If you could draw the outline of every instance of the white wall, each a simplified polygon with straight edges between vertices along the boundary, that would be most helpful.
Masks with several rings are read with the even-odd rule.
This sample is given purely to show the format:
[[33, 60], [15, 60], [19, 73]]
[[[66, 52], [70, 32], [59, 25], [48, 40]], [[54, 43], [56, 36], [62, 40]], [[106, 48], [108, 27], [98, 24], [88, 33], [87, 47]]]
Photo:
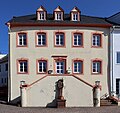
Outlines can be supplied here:
[[[109, 77], [108, 68], [109, 68], [108, 61], [108, 48], [109, 32], [109, 28], [80, 27], [70, 27], [72, 28], [66, 27], [60, 27], [62, 28], [56, 27], [21, 27], [17, 28], [18, 27], [11, 29], [10, 36], [10, 43], [10, 70], [9, 87], [9, 91], [10, 101], [14, 100], [20, 96], [20, 91], [19, 89], [21, 80], [24, 80], [29, 84], [37, 80], [43, 76], [45, 75], [37, 74], [36, 69], [36, 59], [43, 57], [44, 58], [48, 59], [48, 69], [50, 69], [54, 70], [54, 59], [51, 57], [54, 55], [63, 55], [67, 56], [67, 64], [66, 68], [68, 69], [68, 68], [72, 69], [72, 59], [79, 58], [84, 60], [84, 74], [78, 76], [92, 85], [97, 81], [100, 81], [102, 86], [101, 95], [101, 96], [107, 93], [108, 93], [108, 75]], [[39, 31], [46, 32], [47, 32], [48, 38], [48, 47], [38, 48], [40, 47], [35, 47], [35, 33]], [[64, 31], [66, 35], [66, 47], [64, 48], [55, 48], [54, 45], [54, 32], [56, 31]], [[21, 58], [28, 58], [29, 60], [29, 74], [18, 74], [17, 71], [17, 65], [16, 60]], [[72, 32], [83, 32], [84, 47], [82, 48], [72, 48]], [[28, 47], [16, 47], [16, 33], [18, 32], [27, 32], [28, 34]], [[91, 63], [92, 59], [101, 59], [102, 61], [102, 73], [97, 75], [92, 75], [91, 72]], [[92, 33], [101, 33], [102, 35], [102, 47], [100, 48], [93, 48], [91, 47], [92, 41]]]
[[116, 60], [117, 61], [116, 57], [117, 59], [116, 55], [118, 55], [115, 53], [120, 52], [120, 29], [114, 29], [112, 36], [113, 35], [112, 39], [113, 37], [113, 91], [117, 92], [116, 91], [116, 78], [119, 78], [120, 80], [120, 64], [117, 64]]
[[37, 83], [32, 86], [27, 88], [27, 106], [38, 106], [42, 107], [51, 106], [55, 106], [55, 99], [56, 91], [57, 91], [55, 86], [57, 81], [62, 78], [63, 78], [64, 87], [63, 90], [63, 95], [65, 100], [66, 98], [66, 107], [77, 107], [84, 106], [85, 107], [90, 106], [88, 107], [93, 106], [93, 88], [84, 83], [77, 79], [71, 76], [58, 76], [60, 77], [54, 76], [47, 76], [47, 77], [43, 79]]

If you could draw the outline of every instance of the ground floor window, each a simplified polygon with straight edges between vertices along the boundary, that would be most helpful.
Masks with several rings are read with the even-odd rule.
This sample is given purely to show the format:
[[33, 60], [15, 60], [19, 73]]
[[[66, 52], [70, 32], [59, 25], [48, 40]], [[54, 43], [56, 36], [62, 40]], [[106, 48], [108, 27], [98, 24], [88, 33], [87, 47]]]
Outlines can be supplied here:
[[73, 73], [78, 74], [82, 74], [83, 72], [83, 61], [81, 60], [74, 60], [73, 63]]
[[120, 64], [120, 52], [117, 52], [116, 55], [116, 63], [119, 64]]
[[65, 62], [63, 61], [56, 61], [56, 74], [64, 74], [65, 72]]
[[92, 63], [92, 73], [95, 74], [101, 74], [102, 72], [102, 61], [98, 60], [93, 60]]
[[27, 74], [28, 72], [28, 60], [24, 59], [22, 59], [18, 60], [17, 64], [18, 62], [18, 68], [17, 66], [18, 70], [18, 73], [21, 74]]
[[116, 94], [120, 94], [120, 79], [116, 79]]

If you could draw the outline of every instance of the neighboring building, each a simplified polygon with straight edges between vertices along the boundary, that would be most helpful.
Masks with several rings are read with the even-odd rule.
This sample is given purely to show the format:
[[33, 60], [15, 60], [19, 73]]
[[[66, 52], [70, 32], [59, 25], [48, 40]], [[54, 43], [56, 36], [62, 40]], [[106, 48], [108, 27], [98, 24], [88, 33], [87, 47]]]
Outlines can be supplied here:
[[0, 59], [1, 59], [7, 55], [5, 54], [0, 54]]
[[111, 51], [110, 53], [111, 57], [111, 93], [114, 94], [118, 94], [116, 95], [120, 96], [120, 12], [116, 14], [111, 16], [112, 17], [107, 18], [107, 21], [111, 23], [112, 25], [113, 23], [113, 27], [111, 29], [111, 47], [110, 45]]
[[57, 93], [56, 86], [56, 82], [63, 77], [64, 83], [63, 95], [66, 100], [66, 107], [93, 106], [93, 88], [96, 81], [100, 81], [101, 87], [101, 97], [109, 93], [108, 89], [109, 85], [109, 59], [108, 54], [109, 50], [110, 30], [111, 24], [105, 21], [105, 18], [94, 17], [90, 16], [81, 15], [80, 11], [76, 6], [71, 10], [70, 14], [65, 14], [64, 10], [59, 6], [53, 11], [53, 14], [47, 14], [47, 12], [43, 6], [36, 10], [36, 14], [24, 16], [17, 17], [13, 17], [7, 24], [9, 29], [9, 62], [10, 60], [9, 69], [9, 102], [18, 102], [20, 95], [20, 82], [23, 81], [29, 86], [26, 88], [27, 94], [26, 106], [39, 106], [43, 107], [50, 106], [55, 106], [55, 102]]
[[8, 56], [6, 55], [0, 55], [0, 87], [2, 87], [7, 86], [8, 76]]

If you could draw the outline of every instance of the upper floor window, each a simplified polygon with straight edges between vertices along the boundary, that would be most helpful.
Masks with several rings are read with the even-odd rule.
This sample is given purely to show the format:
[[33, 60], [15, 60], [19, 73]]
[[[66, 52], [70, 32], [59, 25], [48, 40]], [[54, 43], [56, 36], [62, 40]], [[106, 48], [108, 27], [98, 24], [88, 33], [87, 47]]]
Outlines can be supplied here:
[[73, 36], [73, 47], [79, 47], [83, 46], [83, 34], [81, 33], [74, 33]]
[[55, 20], [63, 20], [63, 18], [64, 10], [59, 6], [54, 10], [54, 14]]
[[70, 14], [71, 12], [71, 20], [74, 21], [80, 21], [80, 10], [76, 7], [75, 7], [71, 10]]
[[64, 33], [56, 33], [55, 36], [55, 46], [61, 47], [62, 45], [62, 47], [65, 46], [65, 38]]
[[120, 52], [117, 52], [116, 55], [116, 63], [119, 64], [120, 64]]
[[9, 63], [5, 64], [5, 71], [8, 71], [8, 64]]
[[18, 35], [17, 39], [18, 45], [16, 46], [27, 46], [27, 34], [25, 33], [18, 33]]
[[7, 78], [3, 79], [5, 80], [5, 83], [7, 83], [7, 79], [6, 81]]
[[46, 73], [47, 73], [47, 60], [38, 60], [37, 63], [38, 69], [38, 73], [43, 73], [41, 74]]
[[97, 60], [93, 60], [95, 61], [92, 61], [92, 73], [95, 74], [101, 74], [102, 72], [102, 61]]
[[46, 33], [37, 33], [37, 37], [36, 41], [37, 39], [36, 45], [39, 46], [46, 46], [47, 44]]
[[83, 61], [81, 60], [74, 60], [73, 63], [73, 73], [78, 74], [82, 74], [83, 72]]
[[1, 83], [4, 83], [4, 81], [2, 77], [1, 79]]
[[101, 47], [102, 45], [102, 43], [101, 34], [93, 34], [92, 39], [92, 47]]
[[18, 60], [18, 73], [23, 74], [27, 74], [28, 72], [28, 60]]

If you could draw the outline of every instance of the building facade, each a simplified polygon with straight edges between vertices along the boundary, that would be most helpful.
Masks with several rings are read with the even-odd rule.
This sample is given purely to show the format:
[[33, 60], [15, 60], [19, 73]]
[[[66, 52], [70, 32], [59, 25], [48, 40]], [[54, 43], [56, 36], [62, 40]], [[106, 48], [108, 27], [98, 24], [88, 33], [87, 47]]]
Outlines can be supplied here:
[[113, 24], [113, 27], [111, 27], [111, 47], [110, 45], [111, 49], [110, 55], [111, 57], [111, 61], [110, 59], [111, 63], [111, 72], [110, 70], [111, 74], [111, 94], [118, 97], [120, 96], [120, 73], [119, 75], [120, 71], [120, 48], [119, 44], [120, 38], [120, 23], [119, 19], [120, 17], [120, 13], [118, 13], [111, 16], [112, 17], [107, 18], [107, 21], [112, 24]]
[[55, 85], [58, 80], [62, 78], [64, 81], [63, 95], [66, 100], [66, 107], [93, 106], [93, 88], [96, 81], [100, 81], [101, 87], [101, 97], [108, 92], [109, 86], [109, 64], [108, 59], [110, 30], [111, 25], [103, 18], [81, 15], [80, 10], [75, 6], [70, 12], [70, 14], [65, 14], [64, 10], [59, 6], [53, 11], [53, 14], [48, 14], [45, 8], [42, 6], [37, 9], [36, 14], [27, 16], [15, 17], [6, 23], [9, 29], [9, 62], [10, 60], [9, 69], [9, 102], [15, 102], [19, 99], [20, 95], [20, 82], [24, 80], [28, 87], [26, 88], [27, 92], [26, 101], [26, 106], [39, 106], [43, 107], [50, 106], [55, 106], [56, 93], [56, 89]]
[[4, 87], [7, 86], [8, 76], [8, 56], [6, 55], [0, 55], [0, 87]]

